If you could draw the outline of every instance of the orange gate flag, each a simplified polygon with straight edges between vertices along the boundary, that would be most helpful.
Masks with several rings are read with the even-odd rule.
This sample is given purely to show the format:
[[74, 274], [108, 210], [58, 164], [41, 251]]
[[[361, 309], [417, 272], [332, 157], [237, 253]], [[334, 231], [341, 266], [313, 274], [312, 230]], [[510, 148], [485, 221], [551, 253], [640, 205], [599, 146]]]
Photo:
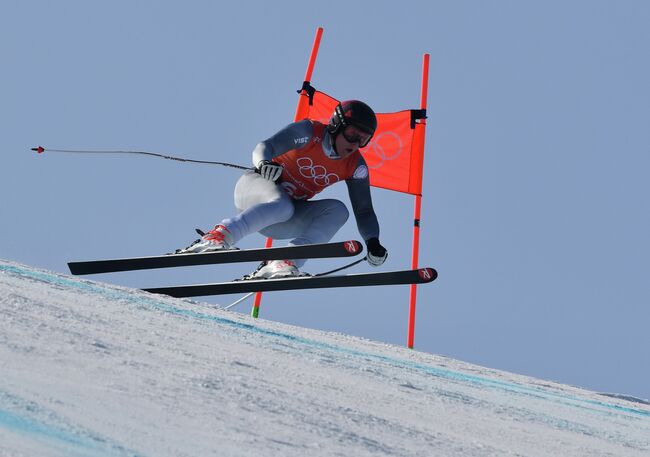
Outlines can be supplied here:
[[[424, 125], [417, 122], [427, 116], [424, 110], [405, 110], [393, 113], [377, 113], [378, 127], [371, 141], [361, 152], [370, 170], [370, 184], [373, 186], [415, 195], [422, 195], [422, 172], [424, 149]], [[299, 104], [298, 120], [307, 118], [327, 124], [339, 101], [322, 92], [310, 88], [309, 94], [303, 92], [302, 97], [309, 97], [309, 104], [302, 100]]]

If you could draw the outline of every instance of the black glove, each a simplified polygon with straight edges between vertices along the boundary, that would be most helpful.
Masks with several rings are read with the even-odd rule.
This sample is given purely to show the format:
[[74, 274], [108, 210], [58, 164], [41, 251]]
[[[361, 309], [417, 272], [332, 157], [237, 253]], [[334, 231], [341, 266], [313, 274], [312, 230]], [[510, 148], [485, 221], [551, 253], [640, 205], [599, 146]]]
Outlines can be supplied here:
[[257, 167], [257, 171], [266, 179], [273, 182], [277, 181], [280, 177], [282, 173], [283, 169], [282, 165], [268, 160], [263, 160], [259, 162]]
[[388, 254], [386, 249], [381, 245], [378, 238], [371, 238], [366, 241], [366, 244], [368, 252], [367, 256], [367, 260], [369, 264], [375, 267], [379, 266], [383, 264], [387, 258]]

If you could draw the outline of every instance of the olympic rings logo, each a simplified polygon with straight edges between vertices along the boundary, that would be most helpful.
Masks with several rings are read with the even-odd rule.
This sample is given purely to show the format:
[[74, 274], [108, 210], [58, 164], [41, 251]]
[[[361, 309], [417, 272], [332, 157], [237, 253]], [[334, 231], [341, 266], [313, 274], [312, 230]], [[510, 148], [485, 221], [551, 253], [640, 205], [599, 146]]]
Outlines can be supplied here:
[[309, 158], [303, 157], [298, 159], [296, 163], [298, 165], [300, 174], [305, 178], [313, 180], [314, 183], [322, 187], [325, 187], [340, 181], [340, 177], [333, 173], [328, 173], [326, 167], [319, 165], [314, 166], [313, 161]]
[[370, 169], [376, 169], [382, 167], [386, 161], [397, 159], [401, 155], [403, 148], [403, 142], [399, 135], [391, 131], [385, 131], [387, 132], [382, 132], [374, 138], [365, 149], [363, 155]]

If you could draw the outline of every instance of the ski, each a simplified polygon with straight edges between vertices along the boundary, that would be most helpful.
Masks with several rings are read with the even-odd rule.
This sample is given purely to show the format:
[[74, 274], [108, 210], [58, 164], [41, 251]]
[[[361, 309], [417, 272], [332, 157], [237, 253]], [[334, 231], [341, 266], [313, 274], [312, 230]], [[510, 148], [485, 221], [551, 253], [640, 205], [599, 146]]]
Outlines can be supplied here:
[[310, 276], [274, 279], [250, 280], [238, 280], [229, 282], [143, 289], [143, 290], [151, 293], [167, 295], [177, 298], [227, 294], [276, 291], [319, 288], [390, 285], [401, 284], [419, 284], [431, 282], [437, 278], [437, 271], [432, 268], [422, 268], [415, 270], [409, 270], [375, 273], [367, 273], [333, 276]]
[[359, 241], [352, 240], [348, 241], [307, 245], [264, 248], [228, 250], [206, 253], [171, 254], [156, 256], [87, 261], [69, 262], [68, 266], [73, 275], [81, 275], [149, 269], [215, 264], [256, 261], [292, 259], [347, 257], [356, 255], [362, 252], [362, 246]]

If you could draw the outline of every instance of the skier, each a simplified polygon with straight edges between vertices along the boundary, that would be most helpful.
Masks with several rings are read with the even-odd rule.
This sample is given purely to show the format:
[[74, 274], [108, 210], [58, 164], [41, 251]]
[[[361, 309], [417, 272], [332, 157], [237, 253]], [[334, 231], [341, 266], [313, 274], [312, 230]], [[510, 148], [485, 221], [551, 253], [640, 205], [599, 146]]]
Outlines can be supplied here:
[[[334, 199], [310, 200], [318, 193], [341, 180], [346, 182], [358, 229], [367, 246], [367, 262], [373, 266], [382, 265], [387, 257], [387, 250], [379, 243], [379, 226], [371, 199], [368, 168], [358, 149], [368, 144], [378, 125], [373, 109], [361, 101], [351, 100], [340, 103], [336, 108], [328, 125], [308, 119], [288, 125], [270, 138], [258, 144], [253, 151], [252, 159], [255, 170], [248, 171], [237, 182], [234, 193], [235, 205], [239, 212], [236, 216], [226, 219], [187, 248], [178, 250], [177, 253], [200, 253], [233, 248], [238, 241], [250, 233], [258, 232], [274, 239], [291, 239], [290, 246], [328, 242], [347, 220], [349, 213], [344, 203]], [[307, 260], [275, 260], [262, 263], [248, 278], [253, 279], [289, 277], [302, 275], [299, 269]]]

